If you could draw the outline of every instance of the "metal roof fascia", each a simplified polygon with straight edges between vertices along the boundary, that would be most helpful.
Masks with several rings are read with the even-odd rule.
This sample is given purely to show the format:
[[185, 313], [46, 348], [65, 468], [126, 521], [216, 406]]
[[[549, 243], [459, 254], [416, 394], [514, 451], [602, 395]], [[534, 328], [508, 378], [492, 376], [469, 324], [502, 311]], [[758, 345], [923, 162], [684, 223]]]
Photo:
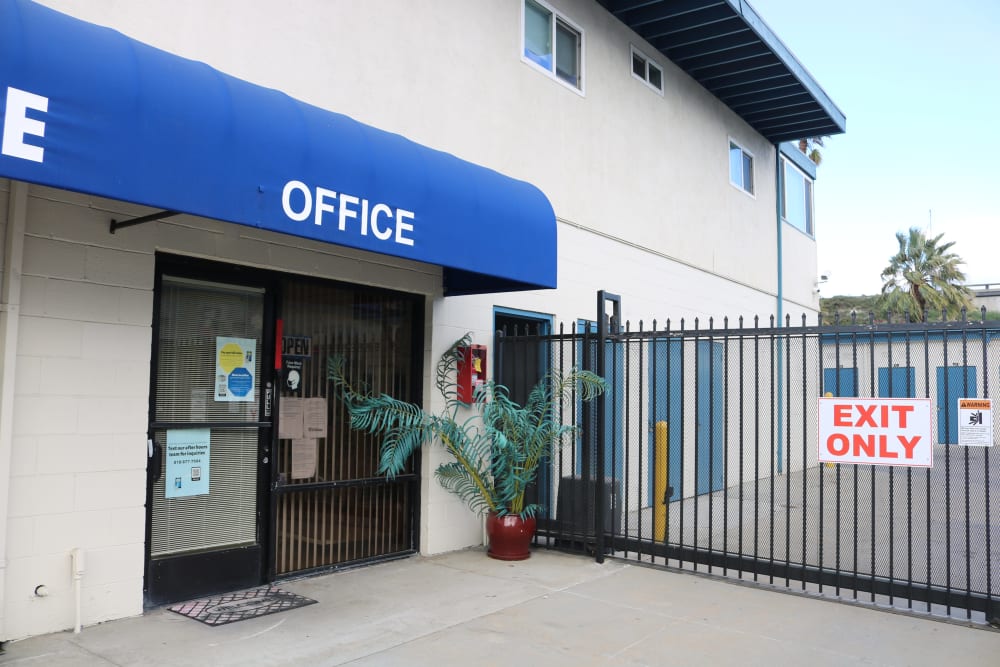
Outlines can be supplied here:
[[744, 19], [748, 25], [774, 52], [779, 59], [811, 94], [830, 117], [841, 133], [846, 131], [846, 117], [806, 69], [745, 0], [726, 0]]

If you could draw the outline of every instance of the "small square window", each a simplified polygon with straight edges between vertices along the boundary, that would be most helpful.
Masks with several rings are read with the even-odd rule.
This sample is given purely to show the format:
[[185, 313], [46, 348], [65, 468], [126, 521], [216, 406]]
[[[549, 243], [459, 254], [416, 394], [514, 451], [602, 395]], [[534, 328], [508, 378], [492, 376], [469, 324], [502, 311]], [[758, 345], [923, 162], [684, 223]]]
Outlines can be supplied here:
[[578, 90], [582, 91], [582, 53], [583, 32], [542, 3], [535, 0], [524, 0], [523, 9], [523, 59], [542, 69], [550, 75], [568, 84]]
[[648, 72], [647, 79], [650, 84], [655, 88], [662, 91], [662, 71], [654, 64], [650, 62], [648, 65]]
[[730, 139], [729, 148], [729, 162], [730, 180], [732, 184], [750, 194], [754, 195], [753, 178], [753, 155], [748, 152]]
[[646, 75], [646, 60], [639, 54], [633, 51], [632, 56], [632, 68], [633, 74], [640, 78], [645, 79]]
[[639, 79], [661, 94], [663, 89], [662, 69], [641, 52], [632, 46], [631, 51], [632, 75]]

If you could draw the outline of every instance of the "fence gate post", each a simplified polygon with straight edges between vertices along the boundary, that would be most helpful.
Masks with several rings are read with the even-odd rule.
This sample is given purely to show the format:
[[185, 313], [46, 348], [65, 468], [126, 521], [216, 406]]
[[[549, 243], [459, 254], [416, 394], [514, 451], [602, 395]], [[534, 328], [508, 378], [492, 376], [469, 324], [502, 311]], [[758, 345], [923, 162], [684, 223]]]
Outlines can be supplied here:
[[[606, 390], [597, 397], [596, 434], [597, 450], [596, 454], [595, 507], [596, 563], [603, 563], [605, 552], [606, 507], [605, 499], [608, 493], [606, 482], [606, 457], [608, 445], [606, 415]], [[597, 294], [597, 341], [596, 360], [597, 374], [607, 381], [606, 345], [608, 341], [609, 333], [619, 333], [621, 324], [620, 296], [601, 290]], [[612, 313], [608, 316], [607, 303], [612, 303]]]

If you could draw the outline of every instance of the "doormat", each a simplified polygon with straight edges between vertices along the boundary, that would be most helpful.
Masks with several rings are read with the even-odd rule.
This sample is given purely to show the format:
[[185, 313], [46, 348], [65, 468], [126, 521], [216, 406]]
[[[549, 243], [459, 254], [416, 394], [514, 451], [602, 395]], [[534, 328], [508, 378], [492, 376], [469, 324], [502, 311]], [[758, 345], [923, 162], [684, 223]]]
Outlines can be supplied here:
[[282, 590], [274, 586], [263, 586], [258, 588], [219, 595], [208, 598], [176, 604], [168, 607], [169, 610], [211, 626], [216, 626], [259, 617], [313, 604], [318, 601]]

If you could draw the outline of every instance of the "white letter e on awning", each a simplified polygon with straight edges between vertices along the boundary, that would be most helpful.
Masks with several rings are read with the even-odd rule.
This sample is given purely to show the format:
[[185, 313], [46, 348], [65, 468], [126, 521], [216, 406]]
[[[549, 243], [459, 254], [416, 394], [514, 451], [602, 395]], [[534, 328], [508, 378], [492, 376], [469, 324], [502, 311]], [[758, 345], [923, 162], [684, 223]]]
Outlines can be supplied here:
[[4, 117], [2, 144], [0, 152], [5, 155], [41, 163], [43, 159], [44, 149], [24, 142], [25, 135], [44, 137], [46, 123], [27, 117], [27, 110], [31, 109], [45, 113], [48, 107], [48, 98], [12, 87], [8, 87]]

